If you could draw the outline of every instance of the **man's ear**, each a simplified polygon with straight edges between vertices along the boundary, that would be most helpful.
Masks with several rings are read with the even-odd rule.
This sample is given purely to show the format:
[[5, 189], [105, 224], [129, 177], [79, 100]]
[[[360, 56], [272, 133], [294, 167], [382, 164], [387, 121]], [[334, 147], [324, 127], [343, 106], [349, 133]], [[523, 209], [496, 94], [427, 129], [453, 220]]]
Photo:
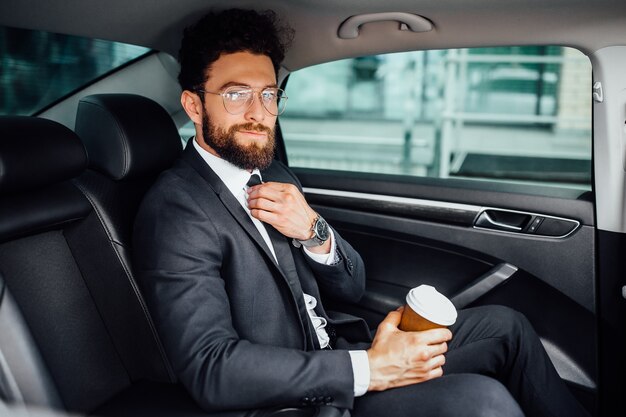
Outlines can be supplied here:
[[190, 119], [197, 125], [201, 125], [202, 121], [202, 112], [204, 111], [202, 103], [198, 95], [188, 90], [184, 90], [181, 95], [181, 104]]

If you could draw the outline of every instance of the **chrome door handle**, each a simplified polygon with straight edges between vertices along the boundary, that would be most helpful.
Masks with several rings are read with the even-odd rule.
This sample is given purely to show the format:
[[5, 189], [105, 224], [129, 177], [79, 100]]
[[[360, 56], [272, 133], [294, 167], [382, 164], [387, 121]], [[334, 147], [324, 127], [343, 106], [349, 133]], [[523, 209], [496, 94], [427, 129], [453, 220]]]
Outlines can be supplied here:
[[475, 226], [483, 228], [513, 232], [522, 232], [531, 220], [532, 215], [524, 213], [493, 209], [484, 209], [475, 221]]
[[484, 218], [490, 225], [495, 226], [495, 228], [499, 228], [508, 229], [514, 231], [520, 231], [523, 229], [522, 227], [508, 224], [494, 220], [489, 214], [488, 212], [484, 212], [483, 214]]

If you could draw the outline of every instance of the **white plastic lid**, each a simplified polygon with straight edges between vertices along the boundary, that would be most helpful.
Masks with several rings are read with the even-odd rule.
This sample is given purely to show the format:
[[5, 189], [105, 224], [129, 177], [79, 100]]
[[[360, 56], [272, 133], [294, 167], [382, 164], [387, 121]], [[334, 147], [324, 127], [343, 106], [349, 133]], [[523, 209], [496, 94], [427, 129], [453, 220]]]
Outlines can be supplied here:
[[421, 285], [409, 291], [406, 297], [407, 304], [417, 313], [426, 319], [434, 323], [447, 326], [454, 324], [457, 317], [457, 313], [456, 309], [450, 300], [442, 294], [437, 291], [433, 286], [427, 285]]

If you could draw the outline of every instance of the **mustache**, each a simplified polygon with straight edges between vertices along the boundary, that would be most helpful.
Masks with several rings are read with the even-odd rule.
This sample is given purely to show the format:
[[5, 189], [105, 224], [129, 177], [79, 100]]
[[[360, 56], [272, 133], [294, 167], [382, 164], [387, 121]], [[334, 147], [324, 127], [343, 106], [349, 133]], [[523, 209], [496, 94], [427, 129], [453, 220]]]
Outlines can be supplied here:
[[235, 125], [230, 128], [231, 132], [240, 131], [238, 130], [253, 131], [271, 134], [273, 131], [273, 129], [263, 125], [250, 122], [246, 123], [240, 124]]

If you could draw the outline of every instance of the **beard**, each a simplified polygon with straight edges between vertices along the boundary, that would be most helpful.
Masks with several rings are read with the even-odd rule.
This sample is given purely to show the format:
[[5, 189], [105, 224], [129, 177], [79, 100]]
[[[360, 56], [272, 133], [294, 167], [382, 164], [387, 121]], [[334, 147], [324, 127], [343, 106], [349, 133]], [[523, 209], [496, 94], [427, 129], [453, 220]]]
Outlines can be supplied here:
[[[268, 167], [273, 160], [275, 148], [275, 135], [274, 130], [262, 125], [253, 123], [247, 123], [234, 125], [226, 130], [214, 125], [209, 119], [205, 111], [203, 112], [202, 125], [203, 138], [206, 144], [210, 146], [223, 159], [242, 169], [250, 171], [256, 168], [262, 170]], [[243, 145], [237, 142], [235, 135], [238, 130], [263, 132], [267, 133], [267, 139], [264, 145], [260, 142], [253, 142], [247, 145]]]

